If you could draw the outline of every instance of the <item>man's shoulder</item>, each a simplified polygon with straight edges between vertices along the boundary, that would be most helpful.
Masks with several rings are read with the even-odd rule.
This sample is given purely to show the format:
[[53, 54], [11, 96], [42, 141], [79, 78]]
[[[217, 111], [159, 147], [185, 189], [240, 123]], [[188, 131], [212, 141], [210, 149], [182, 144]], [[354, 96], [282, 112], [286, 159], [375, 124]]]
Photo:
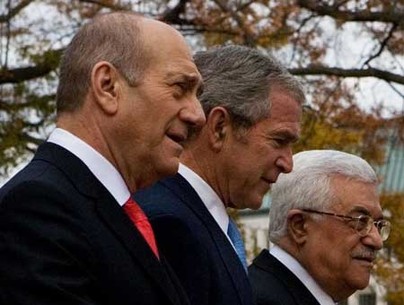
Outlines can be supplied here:
[[[271, 256], [267, 250], [264, 250], [253, 262], [249, 267], [249, 272], [248, 273], [257, 305], [268, 304], [280, 305], [281, 304], [295, 304], [284, 282], [280, 280], [279, 276], [271, 267], [270, 269], [272, 263]], [[268, 268], [263, 268], [262, 264], [266, 264]]]
[[29, 162], [26, 166], [13, 176], [0, 190], [0, 198], [11, 192], [20, 192], [26, 189], [27, 191], [31, 190], [35, 191], [36, 190], [46, 189], [59, 180], [54, 178], [58, 175], [58, 170], [48, 163], [44, 162], [40, 160], [34, 160]]
[[187, 205], [188, 198], [188, 194], [194, 191], [190, 185], [178, 185], [186, 181], [178, 174], [175, 176], [166, 178], [157, 182], [150, 187], [139, 190], [133, 195], [133, 197], [148, 215], [153, 216], [166, 214], [170, 215], [170, 214], [179, 216], [184, 213], [187, 214], [192, 212]]
[[253, 261], [249, 268], [248, 267], [249, 272], [248, 273], [251, 281], [259, 282], [263, 279], [274, 281], [278, 281], [277, 274], [275, 266], [277, 270], [279, 266], [277, 266], [276, 259], [271, 255], [267, 249], [263, 249], [259, 254]]
[[257, 300], [257, 305], [266, 304], [286, 304], [290, 305], [301, 304], [318, 304], [315, 298], [298, 278], [285, 266], [273, 256], [269, 252], [268, 250], [263, 250], [254, 260], [252, 265], [249, 268], [249, 278], [253, 288], [253, 292]]
[[180, 177], [170, 177], [160, 181], [149, 188], [136, 192], [133, 196], [150, 220], [158, 235], [171, 239], [175, 232], [183, 234], [182, 239], [185, 240], [187, 236], [192, 239], [197, 237], [199, 238], [207, 234], [207, 228], [202, 219], [200, 210], [204, 208], [202, 202], [198, 202], [199, 198], [196, 198], [194, 194], [189, 194], [193, 189], [189, 190], [185, 187], [177, 186], [177, 183], [181, 183], [183, 179], [180, 175], [176, 175]]

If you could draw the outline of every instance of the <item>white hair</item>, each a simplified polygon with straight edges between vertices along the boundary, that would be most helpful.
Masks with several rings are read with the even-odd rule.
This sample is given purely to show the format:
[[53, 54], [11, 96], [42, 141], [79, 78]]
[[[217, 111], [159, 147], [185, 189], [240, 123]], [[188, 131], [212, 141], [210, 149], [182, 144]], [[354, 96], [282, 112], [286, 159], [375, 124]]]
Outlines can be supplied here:
[[304, 209], [325, 210], [336, 202], [336, 195], [331, 187], [331, 178], [338, 176], [342, 176], [348, 179], [376, 185], [379, 183], [376, 173], [368, 163], [363, 159], [359, 157], [348, 153], [332, 150], [311, 150], [298, 153], [293, 156], [294, 167], [291, 173], [287, 174], [281, 174], [275, 184], [273, 185], [271, 193], [272, 201], [269, 215], [270, 219], [269, 232], [269, 238], [271, 242], [276, 243], [279, 239], [287, 234], [287, 215], [288, 211], [295, 208], [300, 209]]

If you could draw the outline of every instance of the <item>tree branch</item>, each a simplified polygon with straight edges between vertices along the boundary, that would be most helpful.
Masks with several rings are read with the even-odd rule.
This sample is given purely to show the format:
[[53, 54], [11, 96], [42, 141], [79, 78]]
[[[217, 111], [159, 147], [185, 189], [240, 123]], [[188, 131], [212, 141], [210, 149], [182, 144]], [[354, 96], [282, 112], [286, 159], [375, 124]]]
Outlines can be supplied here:
[[256, 43], [256, 38], [254, 34], [251, 30], [248, 29], [245, 24], [245, 20], [238, 15], [239, 10], [233, 10], [229, 7], [229, 3], [227, 1], [219, 0], [214, 0], [213, 2], [224, 12], [230, 14], [230, 15], [235, 21], [238, 25], [239, 27], [242, 31], [242, 35], [244, 39], [244, 43], [246, 46], [255, 47]]
[[322, 16], [329, 16], [338, 19], [346, 21], [355, 21], [362, 22], [366, 21], [375, 22], [385, 22], [397, 24], [404, 24], [404, 11], [396, 8], [393, 8], [387, 11], [379, 12], [373, 12], [369, 10], [360, 10], [356, 11], [342, 10], [339, 9], [340, 5], [335, 5], [319, 4], [319, 1], [315, 0], [297, 0], [298, 5]]
[[193, 25], [193, 23], [188, 20], [185, 19], [180, 17], [180, 15], [185, 13], [185, 9], [186, 5], [190, 0], [180, 0], [175, 7], [171, 8], [172, 9], [168, 8], [158, 19], [167, 23], [177, 25]]
[[402, 75], [396, 74], [378, 69], [373, 68], [363, 69], [344, 69], [335, 67], [331, 67], [321, 66], [315, 65], [317, 66], [310, 66], [303, 68], [293, 68], [288, 70], [295, 75], [329, 75], [341, 77], [373, 77], [378, 78], [384, 80], [388, 82], [392, 82], [404, 85], [404, 76]]
[[397, 27], [397, 24], [393, 24], [389, 31], [389, 32], [387, 35], [380, 44], [379, 49], [377, 52], [370, 57], [364, 62], [363, 67], [365, 66], [369, 66], [369, 62], [376, 58], [380, 56], [381, 52], [382, 53], [388, 42], [391, 38], [393, 35], [393, 34]]
[[17, 83], [45, 76], [46, 75], [58, 67], [60, 57], [62, 53], [62, 50], [52, 50], [47, 52], [43, 55], [44, 59], [43, 62], [39, 63], [36, 65], [21, 68], [9, 69], [4, 69], [0, 70], [0, 84], [13, 83]]
[[36, 78], [45, 76], [55, 68], [50, 66], [44, 65], [38, 65], [36, 66], [32, 66], [28, 67], [20, 68], [5, 70], [0, 71], [0, 84], [13, 83], [18, 83]]
[[112, 4], [106, 1], [92, 0], [79, 0], [80, 3], [86, 3], [93, 4], [97, 5], [101, 7], [105, 7], [114, 10], [130, 10], [130, 8], [129, 4], [127, 5]]
[[10, 20], [15, 16], [24, 8], [30, 4], [34, 0], [23, 0], [13, 8], [9, 10], [7, 14], [0, 15], [0, 23], [4, 23], [9, 21]]

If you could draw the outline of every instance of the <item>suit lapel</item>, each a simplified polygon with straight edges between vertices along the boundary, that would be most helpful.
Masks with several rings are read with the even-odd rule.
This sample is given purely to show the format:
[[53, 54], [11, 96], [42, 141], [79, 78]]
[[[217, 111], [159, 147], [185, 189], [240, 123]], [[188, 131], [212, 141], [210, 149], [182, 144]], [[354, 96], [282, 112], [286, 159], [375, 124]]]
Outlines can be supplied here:
[[177, 294], [173, 285], [164, 268], [165, 261], [159, 262], [139, 231], [135, 227], [128, 217], [124, 213], [119, 205], [114, 202], [113, 205], [107, 196], [104, 197], [98, 197], [97, 210], [100, 216], [115, 234], [117, 238], [121, 240], [122, 243], [136, 260], [140, 263], [146, 273], [157, 283], [172, 301], [175, 304], [179, 303]]
[[221, 257], [223, 264], [227, 270], [229, 277], [232, 279], [234, 287], [238, 294], [241, 304], [250, 304], [252, 299], [252, 293], [246, 273], [240, 261], [229, 240], [208, 210], [198, 195], [189, 183], [178, 173], [176, 176], [165, 179], [161, 182], [170, 189], [182, 200], [185, 205], [189, 207], [205, 226], [215, 244], [217, 250]]
[[[95, 177], [82, 161], [72, 154], [60, 146], [50, 143], [44, 143], [38, 150], [36, 158], [51, 162], [65, 173], [76, 187], [84, 196], [91, 197], [96, 203], [96, 209], [100, 217], [113, 232], [126, 248], [133, 258], [137, 260], [144, 270], [161, 288], [171, 300], [173, 304], [180, 304], [176, 290], [162, 265], [156, 257], [142, 236], [113, 197], [107, 190]], [[165, 261], [161, 263], [165, 264]]]
[[254, 265], [272, 274], [280, 280], [288, 289], [293, 296], [297, 304], [314, 305], [320, 305], [319, 303], [303, 283], [285, 266], [273, 256], [269, 252], [268, 250], [263, 250], [254, 260]]

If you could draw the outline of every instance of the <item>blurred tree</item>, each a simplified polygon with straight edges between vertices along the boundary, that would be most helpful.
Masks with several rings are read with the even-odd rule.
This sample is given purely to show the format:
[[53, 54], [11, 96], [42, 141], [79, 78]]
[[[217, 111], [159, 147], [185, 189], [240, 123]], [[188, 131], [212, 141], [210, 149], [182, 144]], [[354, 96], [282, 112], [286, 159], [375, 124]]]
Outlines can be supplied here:
[[[344, 131], [335, 131], [335, 137], [327, 137], [328, 145], [338, 148], [356, 149], [355, 142], [360, 143], [362, 154], [380, 161], [382, 154], [378, 152], [379, 138], [371, 139], [364, 126], [376, 128], [382, 110], [379, 104], [386, 102], [376, 95], [371, 114], [361, 110], [360, 98], [370, 99], [371, 94], [357, 93], [363, 90], [360, 78], [371, 77], [387, 84], [382, 90], [390, 91], [388, 97], [390, 103], [401, 103], [404, 95], [403, 56], [404, 30], [404, 0], [343, 1], [243, 0], [226, 1], [222, 0], [153, 0], [68, 0], [3, 0], [0, 9], [0, 174], [4, 175], [31, 154], [48, 133], [54, 118], [54, 97], [57, 78], [57, 67], [63, 49], [79, 26], [98, 13], [116, 10], [133, 10], [172, 24], [188, 37], [195, 50], [230, 42], [262, 48], [276, 54], [294, 74], [304, 76], [308, 93], [311, 98], [312, 115], [305, 118], [310, 121], [315, 112], [321, 113], [311, 124], [310, 137], [306, 136], [304, 143], [318, 147], [324, 139], [312, 138], [344, 126]], [[350, 110], [356, 118], [354, 127], [348, 118]], [[357, 37], [359, 51], [349, 45], [356, 44]], [[337, 107], [340, 113], [330, 115]]]
[[390, 220], [392, 225], [392, 231], [389, 238], [385, 243], [386, 250], [383, 256], [379, 258], [376, 265], [377, 281], [387, 290], [386, 299], [389, 305], [403, 305], [404, 299], [404, 248], [402, 232], [404, 232], [404, 221], [403, 217], [404, 205], [404, 197], [403, 193], [387, 193], [382, 196], [381, 200], [384, 208], [388, 212], [386, 218]]
[[[59, 62], [63, 49], [80, 26], [98, 13], [116, 10], [127, 10], [136, 11], [171, 24], [185, 35], [195, 50], [230, 42], [256, 47], [274, 54], [289, 67], [291, 72], [303, 78], [310, 102], [304, 113], [302, 140], [295, 149], [332, 148], [359, 154], [375, 165], [383, 163], [388, 123], [384, 118], [387, 106], [397, 109], [402, 105], [404, 111], [404, 0], [57, 0], [0, 0], [0, 177], [5, 177], [10, 170], [30, 156], [37, 146], [48, 134], [54, 123], [54, 104]], [[384, 261], [379, 263], [378, 270], [381, 282], [389, 288], [388, 299], [394, 304], [403, 304], [404, 285], [390, 276], [397, 273], [402, 280], [404, 271], [399, 263], [404, 261], [402, 246], [394, 234], [389, 242], [391, 251]], [[402, 232], [403, 212], [402, 197], [394, 197], [396, 205], [385, 204], [391, 215], [394, 232]], [[364, 109], [363, 99], [373, 107]], [[389, 115], [399, 115], [390, 110]]]

